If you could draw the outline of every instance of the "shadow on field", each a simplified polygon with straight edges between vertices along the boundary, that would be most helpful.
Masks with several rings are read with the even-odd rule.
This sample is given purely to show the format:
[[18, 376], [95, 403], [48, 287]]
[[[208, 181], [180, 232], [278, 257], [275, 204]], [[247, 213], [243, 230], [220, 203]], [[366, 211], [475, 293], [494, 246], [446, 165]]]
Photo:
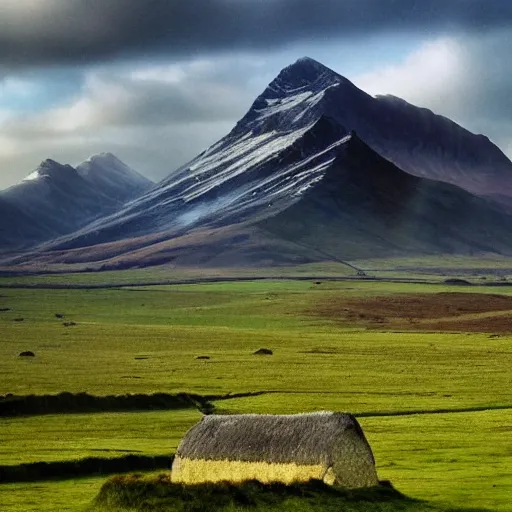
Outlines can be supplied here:
[[24, 396], [8, 395], [0, 397], [0, 417], [8, 417], [49, 414], [70, 413], [114, 412], [119, 411], [174, 410], [178, 409], [195, 408], [201, 410], [209, 408], [209, 401], [204, 397], [197, 395], [181, 393], [175, 395], [160, 393], [150, 395], [138, 394], [96, 396], [85, 393], [70, 393], [64, 392], [56, 395], [28, 395]]
[[121, 412], [163, 410], [175, 410], [195, 408], [204, 414], [212, 414], [216, 407], [210, 402], [235, 399], [261, 395], [261, 392], [201, 396], [196, 394], [185, 393], [171, 394], [164, 393], [97, 396], [86, 393], [74, 393], [65, 392], [55, 395], [31, 395], [19, 396], [10, 394], [0, 397], [0, 417], [10, 417], [70, 413]]
[[55, 479], [71, 479], [79, 477], [88, 477], [102, 475], [111, 475], [117, 473], [124, 473], [132, 471], [151, 471], [169, 468], [173, 459], [173, 455], [150, 456], [130, 454], [122, 457], [112, 458], [99, 458], [91, 457], [73, 461], [41, 462], [23, 464], [8, 466], [0, 466], [0, 483], [34, 482]]
[[19, 396], [10, 394], [0, 397], [0, 417], [34, 416], [38, 415], [115, 412], [147, 411], [160, 410], [177, 410], [194, 408], [205, 414], [211, 414], [216, 410], [213, 401], [220, 401], [259, 396], [266, 392], [231, 393], [218, 395], [202, 395], [187, 393], [170, 394], [164, 393], [97, 396], [86, 393], [74, 393], [65, 392], [54, 395], [29, 395]]

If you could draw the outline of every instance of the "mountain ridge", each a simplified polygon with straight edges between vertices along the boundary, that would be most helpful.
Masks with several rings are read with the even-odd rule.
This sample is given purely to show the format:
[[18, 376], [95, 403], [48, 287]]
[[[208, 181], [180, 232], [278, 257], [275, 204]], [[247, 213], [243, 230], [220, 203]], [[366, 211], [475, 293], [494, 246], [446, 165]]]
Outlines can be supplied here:
[[137, 266], [165, 260], [202, 264], [225, 261], [257, 265], [263, 262], [315, 261], [329, 254], [333, 259], [359, 258], [380, 255], [451, 253], [466, 254], [489, 252], [512, 254], [512, 218], [501, 206], [507, 200], [493, 201], [493, 188], [499, 180], [501, 195], [512, 189], [512, 162], [485, 137], [472, 134], [448, 119], [394, 97], [371, 97], [341, 75], [307, 57], [283, 69], [228, 134], [178, 170], [111, 215], [99, 218], [84, 228], [43, 245], [40, 256], [45, 261], [82, 261], [88, 253], [93, 260]]

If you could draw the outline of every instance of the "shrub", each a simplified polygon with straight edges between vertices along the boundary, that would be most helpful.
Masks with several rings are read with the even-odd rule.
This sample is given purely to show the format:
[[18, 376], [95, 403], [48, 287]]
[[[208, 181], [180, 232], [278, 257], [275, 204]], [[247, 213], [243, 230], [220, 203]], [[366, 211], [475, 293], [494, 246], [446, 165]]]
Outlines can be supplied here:
[[347, 510], [347, 504], [359, 504], [361, 512], [372, 509], [372, 503], [396, 503], [398, 507], [389, 510], [405, 510], [404, 504], [416, 502], [405, 497], [388, 485], [384, 485], [372, 488], [356, 490], [349, 490], [329, 486], [320, 481], [312, 481], [308, 483], [287, 485], [281, 484], [264, 485], [256, 481], [252, 481], [237, 485], [228, 483], [195, 485], [189, 486], [171, 483], [168, 472], [153, 478], [144, 478], [137, 475], [117, 476], [109, 479], [103, 486], [95, 501], [96, 505], [113, 510], [184, 512], [207, 512], [253, 508], [260, 510], [273, 509], [281, 506], [288, 511], [284, 504], [298, 499], [308, 507], [303, 510]]
[[31, 351], [24, 351], [19, 354], [19, 357], [35, 357], [35, 353]]

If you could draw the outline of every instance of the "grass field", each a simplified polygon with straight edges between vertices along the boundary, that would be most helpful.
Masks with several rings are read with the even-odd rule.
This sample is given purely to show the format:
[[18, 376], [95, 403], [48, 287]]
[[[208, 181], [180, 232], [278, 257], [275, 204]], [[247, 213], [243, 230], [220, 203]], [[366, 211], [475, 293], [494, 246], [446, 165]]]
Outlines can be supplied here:
[[[7, 465], [42, 461], [47, 462], [78, 459], [89, 457], [114, 457], [128, 453], [138, 454], [161, 455], [173, 453], [181, 438], [191, 426], [201, 418], [201, 414], [195, 410], [181, 410], [177, 411], [85, 414], [67, 414], [3, 419], [2, 443], [0, 447], [0, 460]], [[80, 435], [76, 436], [78, 428]]]
[[122, 285], [144, 283], [158, 283], [164, 281], [222, 278], [229, 277], [249, 278], [266, 277], [301, 276], [354, 276], [358, 272], [343, 263], [331, 262], [329, 263], [315, 263], [286, 267], [250, 268], [241, 267], [229, 268], [203, 268], [193, 269], [173, 268], [168, 266], [126, 270], [97, 272], [63, 273], [36, 275], [24, 275], [12, 277], [1, 277], [0, 284], [7, 285], [14, 284], [25, 285]]
[[512, 278], [512, 263], [510, 258], [493, 255], [476, 259], [468, 256], [432, 255], [428, 257], [408, 257], [402, 258], [358, 260], [346, 262], [327, 262], [303, 264], [294, 266], [255, 268], [238, 267], [230, 268], [181, 268], [168, 265], [136, 269], [98, 272], [72, 272], [73, 265], [66, 265], [66, 270], [56, 270], [54, 274], [9, 276], [0, 278], [0, 284], [38, 285], [88, 286], [107, 285], [111, 286], [146, 283], [159, 283], [168, 281], [205, 279], [240, 278], [283, 277], [287, 278], [308, 276], [329, 277], [353, 277], [357, 275], [357, 269], [364, 271], [370, 276], [386, 278], [421, 278], [441, 282], [448, 277], [457, 277], [466, 278], [480, 284], [488, 280], [500, 280]]
[[52, 481], [32, 483], [4, 484], [0, 485], [0, 500], [2, 512], [79, 512], [88, 508], [95, 495], [100, 491], [101, 487], [105, 481], [105, 477], [94, 478], [74, 479], [59, 481]]
[[[263, 395], [216, 402], [218, 413], [253, 412], [288, 413], [328, 409], [357, 413], [375, 452], [380, 478], [389, 479], [405, 494], [455, 507], [473, 507], [504, 511], [511, 509], [512, 481], [512, 441], [508, 440], [512, 422], [512, 388], [510, 384], [512, 317], [512, 288], [475, 287], [361, 282], [322, 282], [308, 281], [270, 281], [88, 290], [46, 290], [0, 289], [0, 387], [0, 394], [14, 393], [19, 395], [85, 391], [98, 395], [121, 393], [190, 392], [209, 394], [262, 391]], [[194, 410], [178, 411], [70, 414], [0, 419], [0, 464], [66, 460], [101, 454], [108, 457], [126, 453], [162, 454], [173, 451], [180, 437], [201, 416]], [[100, 479], [84, 479], [73, 485], [70, 481], [0, 485], [1, 511], [42, 510], [79, 510], [98, 493]], [[436, 310], [436, 325], [421, 325], [425, 305], [434, 305], [454, 291], [461, 307]], [[273, 356], [256, 356], [252, 353], [263, 347], [273, 349]], [[31, 349], [37, 357], [20, 359], [19, 352]], [[200, 355], [210, 356], [210, 360], [196, 360]], [[371, 316], [364, 308], [371, 304]], [[412, 300], [420, 304], [414, 311]]]

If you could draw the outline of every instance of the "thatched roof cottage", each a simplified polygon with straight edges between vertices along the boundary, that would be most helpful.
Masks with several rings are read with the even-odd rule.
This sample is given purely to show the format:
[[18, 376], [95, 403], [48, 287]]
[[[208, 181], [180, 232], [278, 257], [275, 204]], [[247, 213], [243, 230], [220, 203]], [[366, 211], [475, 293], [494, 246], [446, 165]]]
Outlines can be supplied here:
[[374, 458], [370, 447], [358, 422], [352, 415], [334, 412], [288, 415], [213, 415], [203, 417], [202, 421], [190, 429], [178, 447], [172, 467], [172, 482], [192, 484], [208, 482], [257, 480], [264, 483], [275, 482], [291, 483], [296, 481], [303, 482], [314, 479], [351, 488], [373, 486], [378, 484]]

